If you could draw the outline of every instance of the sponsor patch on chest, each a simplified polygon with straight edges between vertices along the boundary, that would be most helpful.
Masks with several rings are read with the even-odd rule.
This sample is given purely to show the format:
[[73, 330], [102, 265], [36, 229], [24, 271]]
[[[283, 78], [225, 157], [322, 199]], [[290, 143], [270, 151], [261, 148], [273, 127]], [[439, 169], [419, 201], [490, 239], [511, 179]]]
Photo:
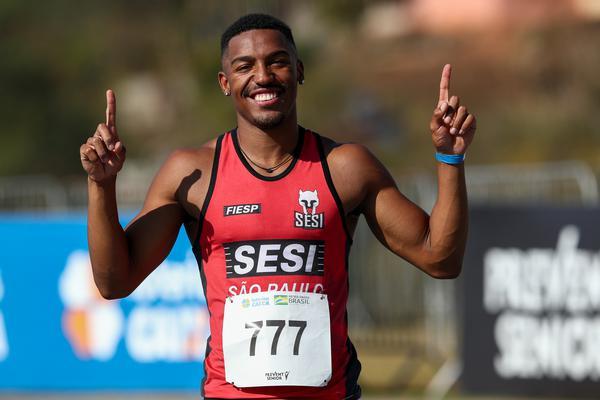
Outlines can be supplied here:
[[302, 212], [294, 211], [294, 226], [298, 228], [309, 229], [322, 229], [324, 226], [324, 212], [318, 213], [317, 210], [319, 203], [318, 193], [316, 189], [311, 191], [307, 191], [299, 190], [299, 196], [298, 203], [302, 208]]
[[324, 272], [324, 261], [325, 245], [323, 240], [258, 240], [256, 241], [232, 242], [223, 244], [225, 254], [226, 272], [227, 278], [234, 278], [252, 276], [283, 275], [315, 275], [322, 276]]
[[227, 205], [223, 206], [223, 213], [225, 217], [230, 216], [248, 214], [261, 214], [261, 204], [259, 203], [257, 204], [249, 204]]

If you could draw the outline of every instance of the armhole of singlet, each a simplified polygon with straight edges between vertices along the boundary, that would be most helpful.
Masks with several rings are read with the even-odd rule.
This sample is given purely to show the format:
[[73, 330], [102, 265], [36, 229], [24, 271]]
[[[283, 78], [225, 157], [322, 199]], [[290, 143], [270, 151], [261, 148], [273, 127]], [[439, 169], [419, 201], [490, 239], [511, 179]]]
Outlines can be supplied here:
[[352, 244], [353, 240], [351, 236], [348, 228], [344, 211], [343, 205], [336, 189], [333, 183], [327, 161], [321, 136], [315, 132], [312, 132], [316, 139], [319, 155], [325, 179], [327, 183], [329, 189], [335, 201], [341, 220], [342, 225], [348, 241], [348, 244]]
[[225, 134], [221, 134], [217, 139], [215, 150], [214, 157], [211, 170], [211, 175], [207, 191], [200, 213], [198, 221], [198, 227], [192, 246], [193, 249], [199, 248], [199, 242], [203, 226], [204, 218], [210, 202], [213, 193], [217, 175], [221, 150], [222, 142]]

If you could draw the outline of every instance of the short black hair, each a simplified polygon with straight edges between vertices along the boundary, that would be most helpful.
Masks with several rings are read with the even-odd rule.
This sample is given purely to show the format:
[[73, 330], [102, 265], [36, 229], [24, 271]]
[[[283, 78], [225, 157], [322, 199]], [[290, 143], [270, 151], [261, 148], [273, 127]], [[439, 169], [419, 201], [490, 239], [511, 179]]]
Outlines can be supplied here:
[[296, 47], [291, 30], [287, 24], [277, 18], [266, 14], [254, 13], [242, 16], [229, 26], [224, 32], [221, 37], [221, 55], [223, 56], [231, 39], [236, 36], [244, 32], [259, 29], [273, 29], [282, 33], [296, 51]]

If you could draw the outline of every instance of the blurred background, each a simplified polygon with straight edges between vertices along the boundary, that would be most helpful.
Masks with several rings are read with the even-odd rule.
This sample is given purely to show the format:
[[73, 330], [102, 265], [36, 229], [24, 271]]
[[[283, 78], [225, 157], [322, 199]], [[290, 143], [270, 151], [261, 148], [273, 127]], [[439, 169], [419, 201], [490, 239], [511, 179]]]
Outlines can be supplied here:
[[[128, 148], [128, 159], [118, 181], [118, 199], [124, 223], [135, 214], [156, 171], [172, 149], [194, 147], [235, 126], [234, 110], [217, 85], [220, 33], [239, 16], [251, 12], [265, 12], [280, 17], [291, 26], [305, 67], [306, 82], [298, 92], [299, 123], [335, 140], [364, 143], [385, 163], [405, 195], [429, 211], [436, 197], [435, 162], [427, 123], [437, 100], [440, 73], [445, 62], [453, 65], [451, 89], [478, 119], [478, 131], [467, 157], [467, 178], [471, 208], [471, 235], [463, 275], [455, 281], [434, 281], [385, 250], [361, 221], [351, 253], [350, 333], [363, 365], [361, 381], [368, 398], [458, 398], [478, 396], [600, 398], [600, 270], [597, 218], [600, 134], [595, 119], [600, 108], [600, 0], [366, 0], [128, 1], [44, 2], [0, 0], [0, 135], [0, 228], [3, 253], [0, 260], [0, 397], [61, 393], [137, 392], [198, 397], [207, 325], [199, 275], [183, 235], [169, 258], [130, 299], [110, 303], [100, 300], [90, 280], [85, 236], [86, 180], [79, 161], [78, 148], [104, 119], [105, 89], [112, 88], [117, 97], [119, 135]], [[543, 253], [546, 261], [530, 261]]]

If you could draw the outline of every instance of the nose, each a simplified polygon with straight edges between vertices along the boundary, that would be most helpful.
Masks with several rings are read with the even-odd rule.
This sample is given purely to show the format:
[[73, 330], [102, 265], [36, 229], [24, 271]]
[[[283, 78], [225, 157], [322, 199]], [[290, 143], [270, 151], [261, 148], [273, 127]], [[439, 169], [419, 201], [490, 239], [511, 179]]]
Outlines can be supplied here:
[[255, 82], [260, 85], [265, 85], [271, 82], [273, 78], [273, 74], [269, 68], [265, 63], [259, 62], [257, 65], [255, 77]]

